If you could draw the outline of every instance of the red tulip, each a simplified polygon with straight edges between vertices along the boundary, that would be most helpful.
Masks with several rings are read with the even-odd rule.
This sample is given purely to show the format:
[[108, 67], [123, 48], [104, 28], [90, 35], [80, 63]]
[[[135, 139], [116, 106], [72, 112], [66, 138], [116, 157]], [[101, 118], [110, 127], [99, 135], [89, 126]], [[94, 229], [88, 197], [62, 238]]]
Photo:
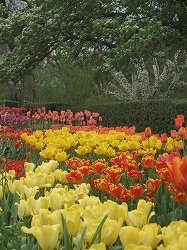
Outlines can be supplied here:
[[146, 127], [144, 133], [145, 131], [145, 135], [146, 137], [150, 137], [152, 135], [152, 131], [150, 127]]
[[180, 114], [182, 115], [177, 115], [175, 119], [174, 118], [175, 124], [175, 128], [177, 129], [181, 128], [184, 122], [184, 115]]
[[167, 141], [167, 137], [168, 139], [167, 133], [162, 133], [161, 135], [161, 139], [162, 143], [166, 143]]
[[109, 184], [107, 180], [104, 178], [99, 178], [97, 179], [92, 179], [91, 181], [91, 185], [93, 185], [97, 190], [104, 191], [108, 188]]
[[143, 171], [135, 170], [129, 170], [131, 171], [127, 172], [129, 178], [134, 179], [132, 180], [137, 180], [143, 177], [144, 176], [144, 172]]
[[181, 158], [177, 156], [173, 158], [172, 163], [168, 162], [165, 163], [167, 164], [169, 171], [170, 175], [175, 187], [178, 191], [187, 192], [187, 155], [181, 159]]
[[83, 174], [76, 170], [72, 170], [70, 173], [66, 174], [66, 179], [70, 182], [74, 184], [80, 184], [84, 176]]
[[110, 183], [108, 187], [108, 193], [119, 200], [119, 201], [124, 202], [126, 202], [130, 200], [131, 198], [131, 196], [129, 190], [126, 189], [125, 186], [121, 185], [123, 184], [118, 184], [116, 185], [112, 183]]
[[129, 190], [131, 197], [131, 198], [136, 199], [141, 197], [145, 190], [143, 188], [140, 184], [138, 184], [134, 186], [130, 186], [130, 190]]
[[182, 123], [183, 124], [181, 119], [177, 117], [178, 118], [175, 118], [174, 122], [176, 123], [174, 125], [176, 129], [180, 129], [182, 127]]
[[175, 190], [173, 195], [173, 199], [180, 203], [186, 203], [187, 202], [187, 198], [185, 192], [181, 192], [177, 190]]
[[146, 180], [146, 185], [147, 189], [151, 192], [155, 192], [159, 190], [157, 189], [159, 189], [161, 184], [161, 180], [159, 179], [154, 179], [148, 178], [147, 182]]

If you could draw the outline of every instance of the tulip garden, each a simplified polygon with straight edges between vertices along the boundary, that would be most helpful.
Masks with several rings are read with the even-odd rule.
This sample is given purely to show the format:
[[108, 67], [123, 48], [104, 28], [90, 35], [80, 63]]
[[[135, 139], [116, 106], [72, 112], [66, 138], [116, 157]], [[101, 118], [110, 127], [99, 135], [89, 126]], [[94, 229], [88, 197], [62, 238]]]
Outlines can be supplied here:
[[187, 238], [187, 129], [185, 125], [185, 117], [179, 113], [173, 122], [173, 129], [170, 134], [153, 134], [150, 127], [146, 127], [144, 131], [136, 132], [136, 127], [102, 127], [102, 118], [98, 113], [85, 110], [75, 113], [69, 110], [59, 112], [55, 111], [47, 111], [44, 107], [36, 109], [14, 108], [0, 106], [0, 249], [43, 250], [122, 250], [186, 250]]

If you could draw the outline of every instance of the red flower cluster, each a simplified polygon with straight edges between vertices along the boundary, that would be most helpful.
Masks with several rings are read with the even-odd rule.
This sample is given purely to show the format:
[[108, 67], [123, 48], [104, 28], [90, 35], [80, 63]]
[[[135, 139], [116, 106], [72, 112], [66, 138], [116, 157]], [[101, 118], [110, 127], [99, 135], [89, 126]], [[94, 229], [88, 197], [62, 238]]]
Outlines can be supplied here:
[[6, 159], [5, 163], [4, 161], [3, 163], [0, 167], [0, 169], [4, 169], [7, 172], [11, 171], [9, 170], [14, 170], [15, 172], [15, 176], [20, 178], [21, 177], [25, 177], [25, 172], [24, 168], [25, 160], [18, 160], [10, 159]]

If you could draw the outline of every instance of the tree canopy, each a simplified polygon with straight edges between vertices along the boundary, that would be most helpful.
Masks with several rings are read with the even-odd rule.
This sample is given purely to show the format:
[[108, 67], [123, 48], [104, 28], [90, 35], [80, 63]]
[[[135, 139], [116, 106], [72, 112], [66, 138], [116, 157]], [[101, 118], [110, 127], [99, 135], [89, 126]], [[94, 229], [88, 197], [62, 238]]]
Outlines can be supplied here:
[[15, 9], [8, 8], [5, 0], [1, 0], [0, 17], [0, 44], [7, 48], [0, 63], [0, 77], [1, 81], [5, 81], [10, 80], [14, 82], [18, 80], [33, 69], [52, 54], [57, 56], [62, 54], [73, 60], [94, 60], [95, 54], [100, 62], [112, 65], [119, 69], [123, 66], [124, 62], [128, 62], [131, 58], [149, 57], [164, 51], [165, 55], [178, 49], [186, 49], [187, 39], [187, 8], [186, 1], [178, 0], [159, 0], [155, 1], [137, 0], [93, 0], [31, 0], [19, 1], [19, 6]]

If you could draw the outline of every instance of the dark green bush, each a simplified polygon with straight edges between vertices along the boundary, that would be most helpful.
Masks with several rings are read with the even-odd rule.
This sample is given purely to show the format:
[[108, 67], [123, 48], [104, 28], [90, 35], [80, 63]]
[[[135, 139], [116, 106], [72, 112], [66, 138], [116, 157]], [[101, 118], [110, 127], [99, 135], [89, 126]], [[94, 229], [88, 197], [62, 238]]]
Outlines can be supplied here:
[[0, 100], [0, 105], [11, 107], [18, 107], [19, 106], [17, 101], [9, 100]]
[[[171, 129], [174, 129], [174, 119], [178, 114], [182, 114], [187, 118], [187, 99], [176, 99], [178, 100], [170, 99], [167, 100], [163, 99], [154, 99], [152, 100], [146, 100], [129, 102], [115, 102], [90, 105], [82, 106], [71, 106], [66, 104], [45, 102], [43, 103], [25, 103], [25, 108], [31, 108], [35, 109], [39, 107], [45, 106], [47, 110], [55, 110], [59, 112], [63, 110], [71, 109], [75, 113], [79, 111], [89, 110], [93, 112], [98, 112], [103, 119], [102, 124], [104, 126], [112, 127], [121, 126], [136, 126], [136, 132], [144, 131], [145, 127], [150, 126], [153, 133], [162, 133], [167, 132], [169, 135]], [[6, 106], [16, 106], [18, 103], [11, 101], [7, 102], [6, 100]], [[3, 106], [5, 101], [2, 101]]]

